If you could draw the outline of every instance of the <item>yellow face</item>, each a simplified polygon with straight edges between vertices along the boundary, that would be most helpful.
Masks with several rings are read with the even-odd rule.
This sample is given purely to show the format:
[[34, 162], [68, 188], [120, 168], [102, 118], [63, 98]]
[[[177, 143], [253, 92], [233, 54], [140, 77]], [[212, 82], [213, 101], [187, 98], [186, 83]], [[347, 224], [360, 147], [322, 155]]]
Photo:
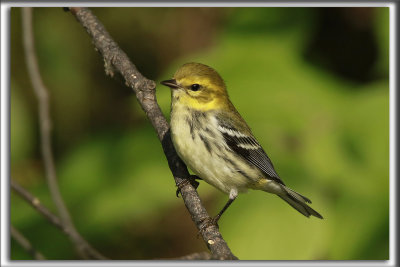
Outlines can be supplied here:
[[189, 63], [182, 66], [175, 74], [172, 80], [162, 82], [162, 84], [169, 86], [172, 90], [172, 103], [173, 105], [177, 103], [187, 106], [191, 108], [204, 111], [216, 108], [216, 107], [221, 105], [227, 98], [227, 94], [224, 82], [217, 72], [211, 68], [205, 65], [197, 63]]

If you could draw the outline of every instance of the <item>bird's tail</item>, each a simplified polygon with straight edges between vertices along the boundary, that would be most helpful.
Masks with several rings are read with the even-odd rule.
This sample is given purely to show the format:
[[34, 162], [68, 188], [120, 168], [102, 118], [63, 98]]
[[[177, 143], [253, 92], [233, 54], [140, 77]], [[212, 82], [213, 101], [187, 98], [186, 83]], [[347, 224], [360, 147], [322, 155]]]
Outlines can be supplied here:
[[309, 217], [312, 215], [318, 218], [323, 219], [323, 217], [316, 211], [307, 205], [306, 203], [312, 203], [310, 202], [312, 201], [305, 197], [289, 188], [285, 186], [281, 185], [283, 191], [281, 194], [277, 194], [277, 195], [302, 214], [307, 217]]

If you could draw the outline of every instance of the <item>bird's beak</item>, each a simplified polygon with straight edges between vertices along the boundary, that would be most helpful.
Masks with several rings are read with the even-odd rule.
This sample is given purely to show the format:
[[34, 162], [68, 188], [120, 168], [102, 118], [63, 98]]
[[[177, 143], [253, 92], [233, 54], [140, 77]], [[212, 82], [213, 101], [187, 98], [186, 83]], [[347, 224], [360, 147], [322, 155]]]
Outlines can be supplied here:
[[171, 89], [175, 89], [179, 88], [179, 87], [175, 79], [169, 79], [171, 80], [166, 80], [161, 82], [161, 84], [162, 84], [171, 88]]

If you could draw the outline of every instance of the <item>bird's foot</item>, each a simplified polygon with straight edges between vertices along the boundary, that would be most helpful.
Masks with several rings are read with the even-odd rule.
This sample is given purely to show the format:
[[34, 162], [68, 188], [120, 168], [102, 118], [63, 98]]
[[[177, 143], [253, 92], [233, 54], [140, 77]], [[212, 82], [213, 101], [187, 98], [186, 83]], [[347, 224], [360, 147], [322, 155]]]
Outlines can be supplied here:
[[188, 179], [184, 179], [179, 183], [177, 185], [178, 189], [176, 191], [176, 196], [179, 197], [180, 192], [181, 194], [181, 189], [185, 186], [189, 184], [190, 184], [196, 189], [198, 188], [199, 184], [200, 183], [196, 181], [196, 179], [201, 180], [203, 180], [202, 179], [195, 175], [190, 175]]

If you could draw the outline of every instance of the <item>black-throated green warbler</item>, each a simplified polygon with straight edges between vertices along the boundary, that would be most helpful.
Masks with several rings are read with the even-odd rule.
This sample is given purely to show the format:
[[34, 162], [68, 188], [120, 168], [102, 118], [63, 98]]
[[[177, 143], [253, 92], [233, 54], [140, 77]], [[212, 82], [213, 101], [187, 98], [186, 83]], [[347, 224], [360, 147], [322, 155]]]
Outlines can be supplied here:
[[270, 159], [253, 135], [249, 127], [230, 101], [224, 81], [216, 71], [210, 67], [199, 63], [187, 63], [177, 70], [172, 79], [160, 82], [172, 89], [171, 118], [171, 135], [174, 146], [179, 156], [197, 176], [229, 195], [229, 200], [223, 208], [213, 220], [217, 222], [223, 213], [235, 199], [239, 192], [244, 192], [248, 189], [256, 189], [275, 194], [284, 200], [299, 212], [308, 217], [312, 215], [319, 218], [323, 218], [320, 214], [306, 204], [312, 201], [287, 187], [277, 174]]

